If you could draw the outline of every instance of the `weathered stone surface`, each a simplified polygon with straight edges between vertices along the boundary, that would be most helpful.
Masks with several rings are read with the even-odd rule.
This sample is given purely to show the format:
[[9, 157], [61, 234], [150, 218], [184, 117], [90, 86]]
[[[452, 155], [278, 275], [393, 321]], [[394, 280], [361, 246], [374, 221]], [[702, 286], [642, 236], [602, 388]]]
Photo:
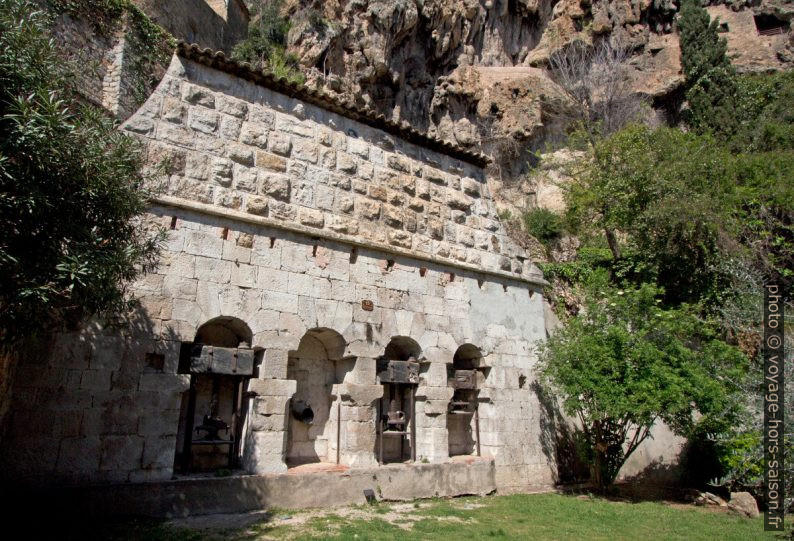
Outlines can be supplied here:
[[296, 387], [296, 382], [292, 380], [268, 379], [251, 379], [248, 388], [250, 392], [263, 396], [275, 396], [288, 397], [295, 393]]
[[258, 167], [272, 171], [285, 172], [287, 169], [287, 161], [282, 157], [272, 154], [264, 152], [258, 152], [256, 156], [256, 163]]
[[247, 201], [246, 208], [247, 212], [258, 215], [263, 216], [267, 214], [268, 203], [268, 199], [264, 197], [256, 196], [250, 196]]
[[370, 406], [374, 400], [383, 396], [383, 386], [379, 385], [372, 385], [349, 383], [334, 385], [332, 392], [333, 396], [339, 396], [343, 401], [348, 402], [352, 405], [365, 406]]
[[736, 514], [750, 518], [755, 518], [759, 516], [759, 512], [757, 503], [754, 497], [748, 492], [736, 492], [730, 494], [730, 499], [728, 503], [728, 508]]
[[288, 177], [282, 175], [272, 174], [268, 174], [263, 177], [262, 192], [271, 197], [284, 201], [289, 201], [290, 191], [290, 181]]

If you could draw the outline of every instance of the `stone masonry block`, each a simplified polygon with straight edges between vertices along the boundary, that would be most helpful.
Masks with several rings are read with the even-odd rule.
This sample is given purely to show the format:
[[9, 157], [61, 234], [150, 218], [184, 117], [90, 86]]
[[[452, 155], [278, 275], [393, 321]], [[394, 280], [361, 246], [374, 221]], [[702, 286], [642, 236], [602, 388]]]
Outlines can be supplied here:
[[317, 210], [302, 207], [299, 212], [299, 220], [301, 224], [317, 228], [322, 228], [324, 225], [324, 217], [322, 212]]
[[276, 432], [285, 430], [287, 426], [287, 415], [283, 414], [255, 414], [251, 416], [251, 430], [256, 431]]
[[286, 432], [282, 431], [273, 432], [259, 431], [251, 431], [246, 439], [245, 454], [243, 458], [243, 465], [248, 472], [254, 474], [277, 473], [285, 472], [287, 468], [284, 459], [286, 448]]
[[297, 388], [297, 383], [295, 380], [279, 379], [251, 379], [249, 382], [249, 391], [255, 393], [259, 396], [272, 396], [289, 397], [293, 395]]
[[217, 110], [225, 114], [227, 114], [237, 118], [244, 119], [248, 112], [248, 106], [244, 101], [220, 94], [216, 99], [216, 104]]
[[351, 174], [355, 174], [358, 168], [357, 162], [354, 157], [347, 153], [339, 152], [337, 155], [337, 163], [336, 165], [338, 170], [347, 173]]
[[290, 195], [290, 181], [287, 176], [275, 174], [267, 174], [263, 176], [262, 193], [283, 201], [289, 201]]
[[416, 392], [417, 399], [424, 399], [428, 401], [442, 401], [448, 402], [452, 397], [454, 393], [454, 389], [450, 387], [439, 387], [419, 386]]
[[252, 411], [254, 415], [268, 416], [271, 415], [287, 415], [287, 406], [291, 397], [287, 396], [261, 396], [254, 399]]
[[289, 156], [292, 146], [290, 138], [288, 135], [277, 133], [272, 133], [269, 139], [268, 147], [271, 152], [284, 156]]
[[182, 99], [191, 104], [203, 106], [209, 108], [215, 108], [215, 98], [213, 93], [209, 90], [200, 86], [188, 83], [182, 85]]
[[202, 108], [191, 108], [189, 115], [189, 126], [194, 130], [202, 133], [209, 134], [213, 133], [217, 130], [219, 122], [219, 118], [216, 112]]
[[227, 146], [226, 151], [228, 158], [242, 165], [249, 166], [253, 166], [255, 162], [253, 150], [248, 146], [237, 144], [231, 144]]
[[258, 151], [256, 157], [256, 166], [266, 170], [280, 172], [287, 172], [287, 160], [280, 156], [266, 152]]
[[332, 392], [333, 396], [341, 397], [343, 401], [351, 405], [360, 406], [368, 406], [375, 400], [382, 397], [384, 389], [382, 385], [372, 384], [360, 384], [347, 383], [343, 384], [337, 384], [333, 385]]
[[251, 195], [247, 198], [246, 209], [247, 213], [263, 216], [267, 215], [268, 199], [264, 197]]
[[240, 140], [243, 144], [264, 149], [267, 148], [268, 138], [268, 134], [266, 130], [260, 126], [249, 123], [245, 123], [241, 131]]
[[146, 373], [142, 373], [139, 380], [139, 391], [159, 391], [163, 393], [180, 393], [188, 389], [190, 385], [190, 376], [185, 374]]
[[81, 472], [90, 473], [96, 471], [99, 467], [102, 442], [99, 437], [74, 437], [61, 440], [58, 456], [56, 470], [60, 472]]
[[365, 159], [365, 160], [369, 158], [369, 152], [370, 148], [369, 144], [365, 141], [360, 139], [348, 139], [348, 151], [353, 154]]
[[134, 470], [140, 468], [143, 449], [144, 439], [138, 436], [106, 436], [102, 442], [100, 466], [100, 470]]
[[145, 469], [165, 469], [173, 466], [174, 462], [174, 456], [176, 445], [176, 435], [168, 435], [170, 436], [151, 437], [145, 439], [142, 457], [142, 467]]
[[222, 186], [227, 187], [231, 186], [233, 174], [233, 165], [231, 160], [224, 158], [215, 158], [212, 163], [210, 177], [213, 181]]
[[299, 140], [294, 143], [292, 155], [296, 159], [313, 163], [317, 163], [318, 157], [318, 144], [307, 141]]
[[260, 372], [260, 377], [264, 379], [265, 378], [286, 379], [287, 375], [288, 352], [286, 350], [268, 349], [265, 351]]

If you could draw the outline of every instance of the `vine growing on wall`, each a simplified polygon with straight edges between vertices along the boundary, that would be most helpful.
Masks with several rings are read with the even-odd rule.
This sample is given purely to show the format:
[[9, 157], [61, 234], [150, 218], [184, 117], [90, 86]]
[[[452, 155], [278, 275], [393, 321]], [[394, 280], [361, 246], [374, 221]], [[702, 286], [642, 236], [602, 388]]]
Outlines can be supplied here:
[[109, 38], [123, 31], [130, 53], [127, 58], [131, 61], [127, 66], [134, 100], [139, 105], [143, 103], [159, 80], [158, 67], [167, 65], [176, 45], [176, 40], [170, 33], [155, 23], [143, 12], [128, 0], [47, 0], [47, 6], [55, 13], [68, 15], [73, 18], [89, 21], [100, 36]]

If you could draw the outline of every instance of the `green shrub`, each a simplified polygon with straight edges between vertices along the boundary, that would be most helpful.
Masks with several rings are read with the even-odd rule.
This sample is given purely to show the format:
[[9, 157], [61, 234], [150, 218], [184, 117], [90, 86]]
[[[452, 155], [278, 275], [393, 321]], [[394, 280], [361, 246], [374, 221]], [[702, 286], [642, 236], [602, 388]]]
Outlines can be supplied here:
[[560, 397], [566, 413], [579, 420], [589, 450], [584, 457], [592, 462], [595, 484], [602, 490], [611, 485], [627, 459], [649, 435], [656, 421], [662, 420], [678, 434], [688, 435], [697, 430], [708, 431], [731, 424], [741, 411], [740, 391], [746, 372], [746, 359], [737, 349], [722, 342], [711, 326], [703, 323], [685, 306], [679, 309], [664, 309], [659, 306], [661, 290], [651, 284], [618, 289], [601, 280], [595, 280], [585, 286], [583, 294], [584, 309], [540, 346], [538, 370], [551, 395]]
[[524, 213], [523, 217], [526, 231], [541, 242], [545, 244], [560, 237], [564, 230], [562, 217], [547, 209], [543, 208], [537, 208]]
[[286, 51], [287, 37], [291, 24], [290, 19], [281, 14], [283, 0], [269, 0], [254, 3], [252, 13], [253, 17], [250, 24], [247, 38], [235, 46], [232, 52], [232, 58], [241, 62], [248, 62], [258, 69], [264, 69], [278, 78], [284, 78], [291, 82], [298, 83], [303, 83], [305, 78], [298, 68], [298, 58]]
[[25, 339], [95, 314], [114, 315], [131, 307], [131, 301], [125, 293], [126, 285], [141, 273], [155, 266], [159, 236], [149, 235], [139, 221], [147, 206], [148, 195], [141, 187], [144, 181], [140, 171], [142, 158], [137, 141], [121, 133], [103, 111], [84, 103], [72, 87], [73, 76], [68, 65], [57, 55], [55, 42], [48, 37], [49, 19], [28, 0], [8, 0], [0, 3], [0, 348], [12, 348]]

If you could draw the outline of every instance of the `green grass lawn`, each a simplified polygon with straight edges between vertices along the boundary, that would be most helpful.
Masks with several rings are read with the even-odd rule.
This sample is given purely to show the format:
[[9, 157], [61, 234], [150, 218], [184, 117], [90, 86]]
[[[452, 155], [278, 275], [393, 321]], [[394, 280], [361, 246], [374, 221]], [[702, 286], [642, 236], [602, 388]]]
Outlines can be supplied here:
[[[724, 512], [658, 502], [631, 503], [555, 494], [536, 494], [429, 500], [405, 504], [383, 503], [371, 506], [357, 506], [339, 509], [293, 511], [273, 510], [266, 520], [240, 528], [193, 529], [189, 522], [172, 524], [134, 523], [118, 524], [93, 534], [103, 539], [228, 540], [349, 540], [353, 541], [380, 540], [420, 541], [433, 540], [493, 540], [506, 539], [537, 540], [725, 540], [776, 539], [774, 533], [764, 533], [762, 519], [743, 519]], [[80, 535], [83, 540], [92, 535]]]

